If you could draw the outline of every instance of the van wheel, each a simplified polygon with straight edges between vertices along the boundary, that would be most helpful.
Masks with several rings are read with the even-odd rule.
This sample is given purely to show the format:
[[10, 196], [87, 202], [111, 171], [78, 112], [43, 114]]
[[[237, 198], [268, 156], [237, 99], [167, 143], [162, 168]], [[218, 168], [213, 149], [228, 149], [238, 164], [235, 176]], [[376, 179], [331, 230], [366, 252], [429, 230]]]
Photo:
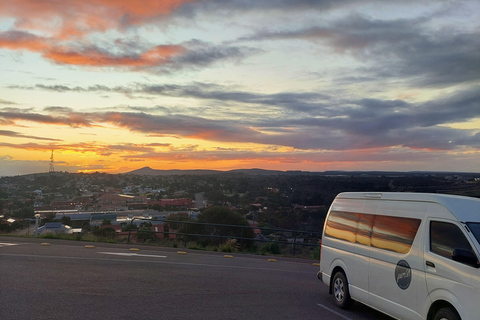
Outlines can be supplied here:
[[442, 308], [438, 310], [433, 319], [434, 320], [461, 320], [459, 316], [456, 311], [452, 308], [448, 307], [445, 308]]
[[340, 308], [344, 309], [348, 309], [352, 305], [353, 301], [350, 296], [348, 285], [348, 280], [347, 282], [346, 277], [343, 272], [338, 272], [334, 275], [333, 282], [333, 286], [332, 290], [334, 295], [336, 305]]

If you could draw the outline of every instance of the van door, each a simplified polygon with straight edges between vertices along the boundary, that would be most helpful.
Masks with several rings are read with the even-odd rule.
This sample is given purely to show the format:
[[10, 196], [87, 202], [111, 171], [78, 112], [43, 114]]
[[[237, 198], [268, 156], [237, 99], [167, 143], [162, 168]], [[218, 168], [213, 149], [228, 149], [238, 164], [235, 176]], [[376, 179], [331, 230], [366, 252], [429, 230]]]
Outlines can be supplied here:
[[419, 229], [421, 223], [420, 219], [386, 216], [378, 215], [375, 219], [372, 235], [372, 240], [370, 252], [369, 279], [370, 301], [371, 306], [399, 319], [422, 319], [418, 311], [419, 307], [419, 299], [425, 299], [426, 295], [420, 295], [417, 293], [426, 291], [425, 284], [425, 276], [422, 265], [421, 242], [422, 236], [416, 237], [417, 233], [423, 233]]
[[358, 218], [356, 231], [355, 246], [355, 266], [352, 268], [354, 283], [351, 287], [351, 293], [357, 300], [366, 304], [369, 304], [369, 282], [368, 284], [369, 276], [370, 254], [371, 237], [374, 219], [375, 219], [375, 215], [369, 214], [357, 214]]
[[479, 270], [476, 266], [452, 260], [454, 249], [462, 249], [470, 251], [476, 255], [468, 238], [465, 227], [456, 221], [431, 219], [429, 225], [428, 241], [426, 245], [424, 256], [424, 265], [428, 290], [433, 301], [440, 300], [446, 300], [452, 304], [463, 319], [472, 319], [477, 318], [480, 311], [478, 298], [480, 294], [479, 281]]

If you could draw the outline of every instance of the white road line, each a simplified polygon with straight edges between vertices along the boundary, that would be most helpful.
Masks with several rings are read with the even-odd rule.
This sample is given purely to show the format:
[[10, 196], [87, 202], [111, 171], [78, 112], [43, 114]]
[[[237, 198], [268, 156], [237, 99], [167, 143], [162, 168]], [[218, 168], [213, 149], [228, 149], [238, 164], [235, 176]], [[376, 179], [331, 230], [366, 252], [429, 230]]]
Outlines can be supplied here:
[[13, 243], [0, 243], [0, 247], [9, 246], [14, 246], [19, 244]]
[[123, 253], [105, 252], [97, 252], [100, 254], [114, 255], [123, 256], [129, 256], [146, 257], [164, 258], [167, 258], [167, 256], [155, 255], [149, 255], [133, 253]]
[[321, 307], [340, 317], [346, 320], [353, 320], [353, 319], [342, 314], [328, 307], [321, 304], [317, 304], [317, 306]]

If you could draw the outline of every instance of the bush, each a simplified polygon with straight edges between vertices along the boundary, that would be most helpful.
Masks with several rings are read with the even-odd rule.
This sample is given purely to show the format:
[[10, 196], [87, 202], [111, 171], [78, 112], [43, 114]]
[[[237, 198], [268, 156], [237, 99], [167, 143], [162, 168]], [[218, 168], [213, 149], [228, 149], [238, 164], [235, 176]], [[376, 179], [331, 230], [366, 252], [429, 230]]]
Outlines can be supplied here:
[[155, 242], [160, 240], [155, 234], [152, 230], [144, 229], [137, 231], [137, 239], [139, 240], [143, 240], [144, 242], [148, 241], [151, 242]]
[[205, 250], [205, 246], [204, 246], [200, 243], [192, 241], [191, 241], [187, 243], [187, 247], [188, 249], [197, 250]]
[[108, 228], [103, 228], [95, 230], [93, 232], [94, 235], [100, 237], [108, 238], [112, 239], [115, 238], [116, 233], [115, 229], [106, 227]]
[[[211, 245], [216, 246], [222, 245], [224, 240], [220, 239], [220, 237], [240, 237], [254, 239], [254, 233], [247, 220], [241, 215], [225, 207], [215, 206], [202, 211], [198, 216], [198, 222], [205, 225], [199, 224], [186, 225], [179, 229], [179, 234], [188, 231], [189, 234], [196, 234], [214, 236], [220, 236], [217, 238], [205, 238], [200, 241], [205, 246]], [[247, 241], [247, 240], [242, 243], [244, 247], [248, 247], [252, 245], [252, 241]]]
[[311, 258], [315, 260], [319, 260], [320, 258], [320, 247], [316, 247], [312, 250], [311, 254]]
[[222, 252], [227, 252], [234, 253], [238, 252], [240, 248], [240, 244], [238, 243], [236, 239], [228, 239], [225, 243], [219, 246], [219, 251]]
[[268, 253], [271, 254], [280, 254], [281, 252], [281, 250], [279, 245], [280, 244], [271, 242], [272, 243], [266, 243], [266, 244], [262, 246], [261, 251], [262, 254], [264, 255]]

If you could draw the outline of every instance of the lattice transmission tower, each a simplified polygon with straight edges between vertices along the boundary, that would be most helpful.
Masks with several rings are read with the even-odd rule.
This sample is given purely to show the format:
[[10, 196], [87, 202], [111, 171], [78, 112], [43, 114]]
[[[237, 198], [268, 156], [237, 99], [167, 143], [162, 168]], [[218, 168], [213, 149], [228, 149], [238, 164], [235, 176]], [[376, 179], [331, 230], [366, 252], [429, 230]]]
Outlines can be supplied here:
[[52, 148], [51, 154], [49, 166], [49, 172], [51, 173], [55, 172], [54, 167], [54, 163], [53, 150]]

